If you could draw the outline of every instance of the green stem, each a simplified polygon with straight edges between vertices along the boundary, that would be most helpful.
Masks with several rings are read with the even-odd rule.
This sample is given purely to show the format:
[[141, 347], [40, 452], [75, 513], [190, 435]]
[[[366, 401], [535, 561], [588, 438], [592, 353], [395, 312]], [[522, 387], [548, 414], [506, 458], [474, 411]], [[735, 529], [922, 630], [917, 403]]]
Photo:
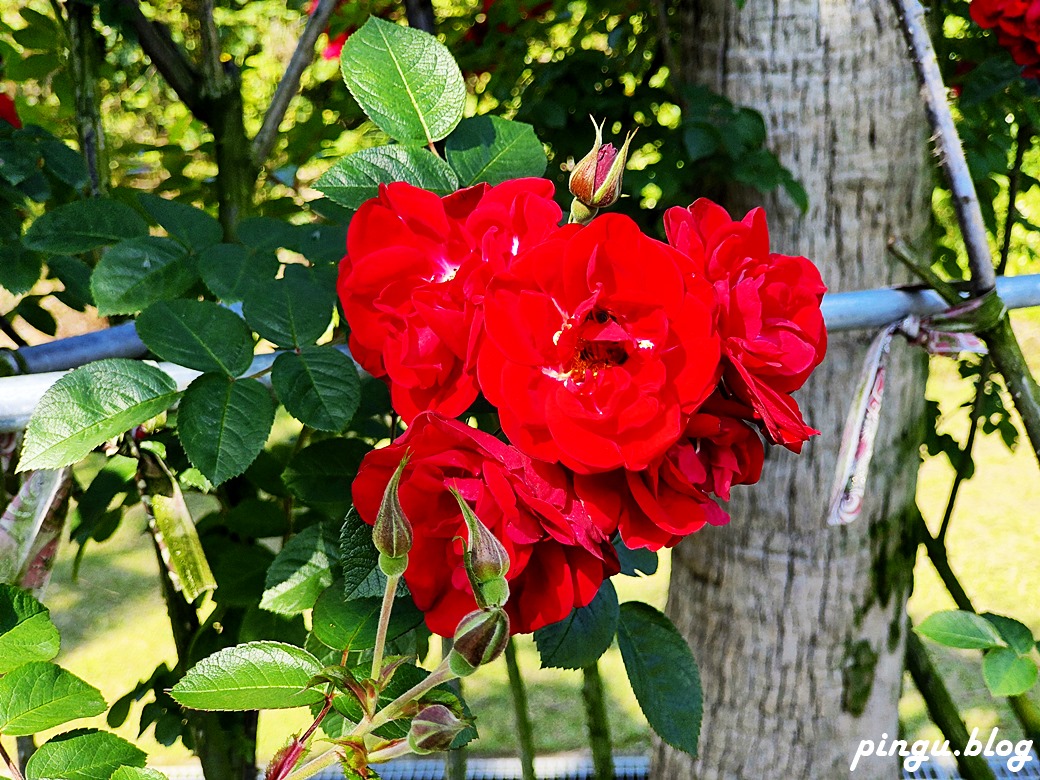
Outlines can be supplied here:
[[340, 755], [338, 751], [334, 749], [326, 752], [309, 761], [299, 768], [288, 775], [285, 780], [305, 780], [319, 773], [324, 769], [333, 765], [339, 761]]
[[[466, 780], [466, 748], [462, 747], [447, 752], [445, 759], [445, 780]], [[441, 643], [442, 657], [447, 658], [452, 648], [452, 639], [444, 636]], [[462, 686], [462, 681], [460, 677], [448, 682], [460, 699], [463, 695]]]
[[373, 656], [371, 678], [378, 681], [381, 677], [383, 657], [388, 627], [400, 575], [388, 577], [385, 586], [373, 652]]
[[582, 669], [583, 677], [582, 695], [584, 704], [594, 768], [594, 776], [596, 780], [612, 780], [615, 774], [612, 753], [612, 746], [606, 710], [604, 689], [597, 662]]
[[447, 657], [430, 675], [381, 709], [376, 713], [368, 724], [361, 724], [352, 731], [352, 736], [358, 736], [368, 733], [397, 718], [401, 713], [406, 705], [416, 700], [425, 693], [440, 684], [454, 678], [456, 675], [451, 671]]
[[535, 751], [532, 726], [529, 713], [526, 689], [520, 670], [517, 658], [515, 641], [511, 636], [505, 650], [505, 657], [510, 689], [512, 696], [516, 721], [518, 743], [523, 780], [536, 780], [534, 761]]
[[955, 475], [937, 539], [940, 543], [944, 543], [955, 506], [961, 484], [966, 479], [967, 472], [973, 457], [973, 450], [981, 416], [985, 385], [989, 378], [992, 362], [988, 355], [981, 362], [979, 370], [979, 376], [975, 386], [975, 395], [972, 408], [969, 432], [962, 452], [957, 464]]
[[372, 751], [368, 755], [368, 759], [370, 763], [376, 763], [385, 762], [412, 753], [412, 751], [406, 739], [387, 747]]
[[961, 773], [965, 780], [995, 780], [995, 775], [984, 758], [978, 755], [970, 756], [965, 753], [969, 736], [958, 710], [941, 678], [938, 674], [921, 640], [911, 629], [907, 634], [906, 663], [912, 678], [923, 698], [933, 722], [938, 726], [957, 756], [956, 760]]

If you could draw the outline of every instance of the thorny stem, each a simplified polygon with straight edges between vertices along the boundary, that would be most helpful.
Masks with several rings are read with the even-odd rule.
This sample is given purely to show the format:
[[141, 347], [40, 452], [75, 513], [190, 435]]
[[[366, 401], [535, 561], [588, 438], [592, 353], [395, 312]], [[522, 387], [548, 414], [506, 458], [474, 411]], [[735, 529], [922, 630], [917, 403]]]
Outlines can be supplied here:
[[373, 656], [371, 677], [377, 681], [381, 678], [383, 657], [387, 634], [388, 626], [393, 606], [400, 575], [388, 577], [385, 586], [373, 652]]
[[3, 746], [2, 741], [0, 741], [0, 756], [1, 757], [11, 773], [13, 780], [25, 780], [17, 763], [12, 759]]

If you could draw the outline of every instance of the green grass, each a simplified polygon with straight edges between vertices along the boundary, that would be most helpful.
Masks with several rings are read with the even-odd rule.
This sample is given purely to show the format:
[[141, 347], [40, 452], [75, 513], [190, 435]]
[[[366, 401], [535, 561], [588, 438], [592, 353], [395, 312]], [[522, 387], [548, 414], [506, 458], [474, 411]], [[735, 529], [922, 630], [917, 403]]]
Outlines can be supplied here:
[[[98, 686], [110, 703], [150, 674], [157, 662], [173, 660], [174, 650], [158, 588], [156, 565], [140, 513], [131, 513], [112, 541], [89, 548], [76, 581], [72, 579], [72, 549], [63, 550], [46, 601], [64, 636], [59, 662]], [[1040, 489], [1035, 460], [1025, 440], [1013, 454], [995, 437], [980, 437], [976, 448], [977, 475], [964, 485], [949, 536], [951, 565], [980, 609], [1013, 615], [1040, 634], [1040, 568], [1040, 536], [1036, 528]], [[528, 636], [519, 638], [519, 661], [527, 682], [538, 752], [555, 753], [587, 749], [580, 695], [581, 673], [539, 669], [537, 652]], [[929, 645], [971, 727], [1001, 726], [1013, 740], [1019, 732], [1007, 706], [989, 696], [982, 682], [978, 653], [952, 651]], [[466, 695], [478, 717], [481, 738], [475, 747], [484, 754], [515, 754], [515, 729], [503, 661], [465, 680]], [[608, 684], [610, 726], [618, 750], [625, 753], [649, 750], [649, 733], [627, 681], [616, 646], [603, 660], [603, 675]], [[946, 428], [962, 438], [967, 426], [967, 412], [958, 406], [970, 397], [971, 387], [957, 376], [953, 361], [934, 357], [928, 395], [941, 400]], [[945, 459], [935, 458], [921, 468], [918, 503], [934, 531], [946, 502], [953, 473]], [[918, 559], [916, 584], [909, 608], [914, 621], [953, 605], [927, 560]], [[309, 722], [305, 711], [264, 713], [260, 723], [259, 750], [262, 761], [269, 757], [290, 733]], [[662, 608], [666, 597], [668, 560], [665, 554], [659, 574], [649, 578], [618, 578], [621, 600], [641, 599]], [[159, 746], [149, 734], [137, 736], [138, 704], [119, 734], [140, 744], [156, 765], [191, 761], [186, 749]], [[938, 731], [927, 720], [922, 701], [907, 678], [900, 710], [908, 735], [935, 737]], [[1016, 314], [1016, 327], [1040, 371], [1040, 312]], [[82, 724], [104, 726], [103, 717]]]

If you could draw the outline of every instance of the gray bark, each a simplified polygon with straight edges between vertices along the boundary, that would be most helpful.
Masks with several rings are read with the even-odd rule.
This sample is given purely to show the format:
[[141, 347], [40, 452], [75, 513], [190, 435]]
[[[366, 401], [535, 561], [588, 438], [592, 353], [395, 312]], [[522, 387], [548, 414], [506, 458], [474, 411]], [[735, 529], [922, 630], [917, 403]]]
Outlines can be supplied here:
[[[905, 641], [905, 604], [911, 581], [915, 547], [909, 537], [922, 428], [925, 356], [894, 344], [881, 427], [863, 515], [847, 528], [828, 528], [825, 515], [843, 423], [870, 333], [833, 335], [826, 360], [797, 397], [810, 423], [823, 432], [798, 456], [772, 447], [761, 483], [734, 496], [730, 526], [698, 532], [675, 549], [668, 611], [695, 651], [705, 690], [705, 715], [698, 760], [659, 745], [652, 775], [656, 778], [846, 778], [860, 740], [896, 739]], [[733, 0], [680, 0], [681, 58], [685, 80], [706, 84], [765, 115], [770, 146], [807, 189], [811, 209], [803, 216], [783, 192], [765, 196], [744, 189], [726, 192], [725, 205], [738, 217], [754, 204], [766, 205], [774, 252], [806, 255], [818, 264], [831, 291], [862, 289], [905, 280], [885, 255], [890, 234], [918, 241], [925, 232], [929, 205], [924, 116], [902, 37], [887, 0], [749, 0], [741, 12]], [[862, 760], [852, 777], [891, 780], [898, 770], [894, 758]]]

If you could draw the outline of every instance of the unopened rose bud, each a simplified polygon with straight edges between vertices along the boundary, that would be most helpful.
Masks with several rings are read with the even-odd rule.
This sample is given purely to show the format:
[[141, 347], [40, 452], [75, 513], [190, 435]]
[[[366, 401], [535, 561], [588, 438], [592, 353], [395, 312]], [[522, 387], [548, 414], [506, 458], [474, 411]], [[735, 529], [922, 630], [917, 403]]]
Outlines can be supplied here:
[[499, 609], [479, 610], [470, 613], [461, 620], [454, 634], [452, 650], [449, 655], [449, 667], [460, 678], [470, 675], [480, 666], [495, 660], [505, 649], [510, 637], [509, 618], [503, 610]]
[[407, 566], [407, 557], [413, 542], [412, 527], [400, 503], [398, 491], [400, 479], [410, 456], [406, 453], [386, 487], [373, 530], [373, 542], [380, 554], [379, 559], [380, 569], [388, 576], [400, 576]]
[[504, 606], [509, 596], [509, 587], [505, 578], [510, 568], [510, 560], [506, 549], [495, 535], [483, 524], [456, 489], [451, 490], [459, 505], [468, 529], [468, 538], [463, 556], [465, 568], [479, 606], [483, 608]]
[[282, 780], [290, 774], [303, 754], [305, 747], [304, 743], [297, 737], [293, 737], [289, 742], [277, 752], [268, 766], [265, 776], [265, 780]]
[[422, 754], [449, 750], [456, 736], [467, 728], [467, 723], [456, 717], [448, 707], [440, 704], [435, 704], [424, 708], [411, 722], [407, 739], [410, 747], [415, 754]]
[[592, 218], [598, 209], [608, 207], [614, 204], [620, 196], [623, 176], [631, 141], [634, 135], [634, 131], [628, 134], [621, 149], [617, 149], [610, 143], [602, 144], [602, 135], [603, 123], [596, 125], [594, 118], [593, 123], [596, 130], [596, 139], [592, 150], [580, 161], [576, 164], [570, 175], [569, 188], [576, 201], [572, 205], [571, 222], [586, 222]]

